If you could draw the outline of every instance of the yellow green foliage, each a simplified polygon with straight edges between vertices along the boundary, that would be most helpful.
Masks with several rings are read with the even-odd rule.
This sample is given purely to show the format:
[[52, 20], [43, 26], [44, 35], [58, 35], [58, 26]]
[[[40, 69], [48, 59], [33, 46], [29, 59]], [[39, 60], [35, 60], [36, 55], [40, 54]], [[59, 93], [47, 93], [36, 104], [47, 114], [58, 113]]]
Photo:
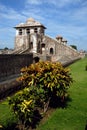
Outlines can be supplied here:
[[32, 86], [33, 85], [38, 87], [38, 88], [42, 87], [43, 88], [48, 89], [52, 91], [56, 91], [57, 96], [64, 96], [65, 93], [69, 87], [69, 86], [72, 81], [72, 79], [70, 75], [69, 70], [68, 68], [64, 68], [61, 64], [61, 63], [58, 62], [54, 63], [47, 61], [45, 62], [41, 61], [35, 64], [33, 64], [28, 67], [22, 68], [21, 71], [23, 75], [21, 76], [19, 80], [22, 80], [26, 87]]
[[46, 109], [46, 107], [49, 107], [49, 103], [53, 100], [54, 102], [54, 98], [60, 98], [63, 102], [68, 95], [68, 89], [72, 80], [71, 76], [70, 75], [70, 71], [68, 68], [64, 68], [61, 63], [57, 62], [55, 63], [47, 61], [46, 62], [40, 61], [40, 62], [33, 64], [32, 64], [28, 67], [22, 68], [21, 70], [22, 76], [17, 80], [21, 80], [25, 86], [26, 87], [22, 90], [16, 93], [13, 97], [9, 99], [9, 103], [11, 106], [14, 112], [22, 122], [23, 123], [25, 124], [29, 122], [32, 122], [34, 117], [35, 117], [34, 113], [37, 109], [40, 112], [39, 110], [43, 109], [43, 113]]

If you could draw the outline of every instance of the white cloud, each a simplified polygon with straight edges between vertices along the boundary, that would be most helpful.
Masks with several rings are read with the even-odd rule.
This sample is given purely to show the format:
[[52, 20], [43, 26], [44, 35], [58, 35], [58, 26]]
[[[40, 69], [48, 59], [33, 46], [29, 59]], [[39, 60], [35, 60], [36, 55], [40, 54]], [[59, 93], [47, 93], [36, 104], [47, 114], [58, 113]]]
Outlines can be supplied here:
[[4, 5], [0, 4], [0, 11], [6, 10], [6, 7]]
[[38, 5], [43, 4], [52, 4], [56, 6], [57, 7], [63, 7], [69, 4], [75, 4], [79, 2], [81, 2], [81, 0], [75, 0], [77, 1], [69, 0], [26, 0], [26, 4]]
[[0, 3], [0, 20], [2, 18], [14, 20], [25, 19], [25, 16], [24, 16], [20, 14], [12, 8], [9, 7], [9, 8], [4, 5], [1, 5]]
[[40, 0], [26, 0], [26, 4], [33, 4], [38, 5], [42, 3], [42, 1]]
[[86, 22], [87, 16], [87, 7], [82, 7], [80, 8], [79, 8], [73, 12], [72, 16], [71, 17], [76, 20], [79, 20], [79, 22], [83, 22], [82, 21]]
[[50, 3], [56, 6], [57, 7], [63, 7], [67, 5], [68, 4], [72, 3], [72, 0], [51, 0], [53, 1], [48, 0], [48, 3]]
[[[4, 45], [6, 44], [2, 41], [0, 41], [0, 44], [1, 46]], [[0, 47], [0, 49], [1, 49], [1, 48]]]

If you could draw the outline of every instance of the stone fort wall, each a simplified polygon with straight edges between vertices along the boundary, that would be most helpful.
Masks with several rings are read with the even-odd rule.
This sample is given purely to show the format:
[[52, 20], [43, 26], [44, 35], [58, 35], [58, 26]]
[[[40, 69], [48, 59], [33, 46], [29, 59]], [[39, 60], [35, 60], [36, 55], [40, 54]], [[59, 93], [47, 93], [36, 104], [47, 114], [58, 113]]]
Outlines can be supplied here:
[[29, 54], [20, 54], [22, 55], [18, 54], [12, 54], [0, 55], [0, 81], [4, 80], [5, 79], [10, 76], [15, 75], [20, 73], [20, 69], [23, 67], [28, 66], [32, 63], [33, 63], [33, 54], [31, 53]]
[[66, 44], [61, 43], [63, 42], [59, 43], [57, 40], [57, 39], [50, 38], [49, 36], [45, 36], [44, 39], [44, 41], [42, 42], [47, 43], [49, 44], [46, 44], [46, 48], [48, 49], [46, 53], [49, 55], [50, 55], [50, 48], [53, 48], [54, 52], [55, 53], [50, 56], [52, 57], [51, 60], [54, 61], [61, 61], [61, 63], [63, 59], [64, 62], [67, 62], [68, 59], [68, 61], [75, 60], [81, 58], [81, 56], [79, 52]]

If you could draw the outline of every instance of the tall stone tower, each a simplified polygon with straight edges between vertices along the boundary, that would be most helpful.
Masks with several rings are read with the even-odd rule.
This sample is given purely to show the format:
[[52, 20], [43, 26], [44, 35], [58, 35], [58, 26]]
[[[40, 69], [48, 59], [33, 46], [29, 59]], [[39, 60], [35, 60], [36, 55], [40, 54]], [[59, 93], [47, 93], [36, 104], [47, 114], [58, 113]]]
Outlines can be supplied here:
[[39, 22], [35, 21], [33, 18], [29, 18], [26, 22], [27, 23], [21, 23], [15, 27], [16, 31], [15, 44], [15, 50], [20, 50], [20, 49], [24, 50], [29, 49], [29, 52], [38, 53], [40, 52], [40, 44], [42, 41], [42, 36], [44, 35], [46, 27]]

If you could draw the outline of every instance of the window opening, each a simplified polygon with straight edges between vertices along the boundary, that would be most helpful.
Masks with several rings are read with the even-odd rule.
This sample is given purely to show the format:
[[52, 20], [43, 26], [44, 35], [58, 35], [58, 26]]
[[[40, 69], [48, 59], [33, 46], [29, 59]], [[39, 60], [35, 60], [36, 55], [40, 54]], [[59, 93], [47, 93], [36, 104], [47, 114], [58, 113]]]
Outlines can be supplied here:
[[53, 54], [54, 53], [53, 48], [50, 48], [50, 54]]
[[30, 29], [28, 27], [26, 30], [27, 34], [30, 34]]
[[22, 35], [22, 29], [19, 29], [19, 35]]
[[34, 32], [37, 33], [37, 28], [36, 29], [35, 27]]

